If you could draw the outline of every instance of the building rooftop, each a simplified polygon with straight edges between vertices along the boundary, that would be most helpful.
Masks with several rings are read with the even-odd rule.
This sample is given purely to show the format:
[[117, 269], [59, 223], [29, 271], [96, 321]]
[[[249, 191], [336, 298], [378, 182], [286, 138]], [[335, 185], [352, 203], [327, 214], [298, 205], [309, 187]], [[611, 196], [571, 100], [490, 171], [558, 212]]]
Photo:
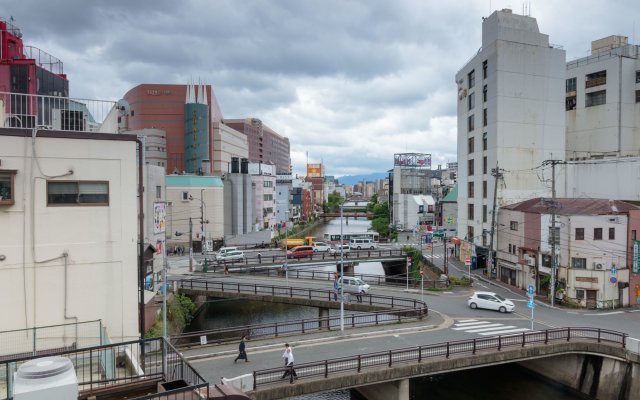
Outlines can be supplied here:
[[442, 202], [448, 202], [455, 203], [457, 202], [458, 192], [458, 186], [456, 185], [451, 188], [451, 189], [448, 193], [441, 201]]
[[[556, 198], [555, 201], [549, 198], [543, 198], [540, 197], [513, 204], [501, 207], [503, 209], [541, 214], [551, 214], [555, 209], [555, 213], [559, 215], [603, 215], [622, 214], [627, 213], [631, 210], [640, 210], [640, 207], [624, 201], [604, 199], [576, 198]], [[556, 204], [555, 208], [552, 204]]]
[[223, 187], [223, 184], [221, 178], [217, 176], [210, 176], [188, 175], [167, 175], [166, 178], [165, 183], [167, 187]]

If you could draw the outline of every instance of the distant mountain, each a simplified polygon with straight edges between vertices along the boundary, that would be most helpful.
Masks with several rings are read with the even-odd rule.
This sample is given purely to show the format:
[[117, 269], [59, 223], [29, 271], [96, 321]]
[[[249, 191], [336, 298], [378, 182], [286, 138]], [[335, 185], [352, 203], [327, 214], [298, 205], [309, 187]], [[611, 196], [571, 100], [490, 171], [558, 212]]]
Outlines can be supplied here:
[[375, 173], [360, 175], [354, 175], [344, 176], [337, 178], [341, 184], [352, 185], [362, 181], [372, 181], [388, 177], [388, 173], [384, 172]]

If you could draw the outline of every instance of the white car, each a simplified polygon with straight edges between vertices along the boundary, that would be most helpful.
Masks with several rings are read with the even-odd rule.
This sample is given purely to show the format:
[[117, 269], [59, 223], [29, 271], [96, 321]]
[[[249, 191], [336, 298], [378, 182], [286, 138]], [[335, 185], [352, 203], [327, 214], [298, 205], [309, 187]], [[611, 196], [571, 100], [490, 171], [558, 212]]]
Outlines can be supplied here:
[[337, 282], [337, 287], [340, 288], [344, 284], [343, 290], [348, 293], [367, 294], [370, 290], [370, 285], [358, 278], [350, 277], [340, 277]]
[[473, 294], [468, 300], [468, 306], [473, 309], [482, 308], [491, 310], [495, 310], [499, 311], [503, 313], [508, 312], [514, 312], [515, 306], [513, 302], [493, 292], [482, 292], [478, 291]]
[[216, 261], [219, 262], [226, 262], [244, 260], [245, 256], [243, 252], [244, 251], [236, 250], [232, 250], [216, 256]]
[[346, 244], [344, 245], [337, 244], [335, 245], [329, 249], [329, 253], [333, 255], [340, 255], [341, 250], [343, 254], [348, 254], [350, 250], [350, 246]]
[[331, 248], [329, 244], [322, 242], [314, 242], [312, 246], [314, 252], [328, 252], [330, 249]]

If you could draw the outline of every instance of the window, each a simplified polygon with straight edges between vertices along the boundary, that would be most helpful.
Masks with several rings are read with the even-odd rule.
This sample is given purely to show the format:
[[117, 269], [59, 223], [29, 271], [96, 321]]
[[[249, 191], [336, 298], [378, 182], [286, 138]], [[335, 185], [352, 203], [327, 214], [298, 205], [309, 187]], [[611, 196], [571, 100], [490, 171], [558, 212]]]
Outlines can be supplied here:
[[0, 205], [10, 205], [14, 204], [15, 200], [14, 185], [14, 178], [17, 172], [16, 170], [0, 170]]
[[474, 197], [474, 182], [468, 182], [468, 197]]
[[483, 111], [483, 126], [487, 126], [488, 122], [488, 112], [486, 108], [484, 108]]
[[483, 158], [483, 174], [487, 174], [487, 158], [485, 155]]
[[636, 83], [640, 83], [640, 71], [636, 71]]
[[474, 206], [473, 204], [469, 204], [468, 207], [468, 220], [473, 220], [474, 218]]
[[474, 130], [474, 115], [470, 115], [468, 118], [468, 131], [470, 132]]
[[483, 222], [487, 222], [487, 205], [483, 205]]
[[83, 182], [73, 181], [47, 181], [47, 199], [48, 205], [109, 205], [109, 189], [108, 182], [91, 182], [87, 181]]
[[565, 110], [568, 111], [573, 110], [576, 108], [577, 102], [576, 96], [575, 95], [573, 96], [566, 97], [565, 104]]
[[581, 269], [586, 269], [586, 258], [580, 258], [572, 257], [571, 260], [571, 266], [572, 268]]
[[631, 238], [632, 240], [636, 240], [636, 230], [632, 230], [631, 233]]
[[615, 240], [615, 228], [611, 227], [610, 229], [609, 227], [609, 240]]
[[483, 181], [483, 198], [487, 198], [487, 181]]
[[273, 195], [271, 194], [264, 194], [264, 201], [272, 201], [273, 199]]
[[567, 79], [566, 80], [566, 93], [575, 92], [576, 90], [576, 86], [577, 78], [575, 77]]
[[161, 199], [162, 195], [162, 188], [161, 186], [157, 186], [155, 187], [156, 191], [156, 199]]
[[486, 60], [484, 60], [482, 64], [483, 75], [483, 79], [487, 79], [488, 73], [488, 61]]
[[512, 245], [510, 244], [508, 244], [508, 253], [510, 253], [511, 255], [512, 249]]
[[484, 85], [483, 88], [483, 102], [487, 102], [488, 89], [487, 85]]
[[185, 192], [182, 192], [182, 201], [188, 201], [189, 199], [189, 193], [187, 191], [183, 191]]
[[602, 70], [604, 71], [600, 71], [586, 75], [585, 84], [585, 88], [589, 88], [597, 86], [606, 84], [606, 79], [607, 77], [606, 70]]
[[640, 90], [636, 90], [635, 93], [635, 101], [636, 103], [640, 103]]
[[475, 70], [472, 70], [468, 75], [468, 88], [470, 89], [474, 87], [475, 83]]
[[474, 175], [474, 159], [470, 159], [469, 161], [468, 159], [468, 176], [470, 176]]
[[575, 228], [575, 240], [584, 240], [584, 228]]
[[486, 151], [488, 146], [487, 145], [487, 133], [485, 133], [487, 132], [483, 133], [483, 150]]
[[606, 104], [606, 90], [601, 90], [603, 91], [599, 91], [586, 94], [585, 107], [589, 107]]
[[510, 221], [510, 230], [514, 231], [518, 231], [518, 222], [516, 221]]
[[473, 226], [468, 226], [467, 229], [467, 240], [472, 241], [473, 241], [474, 237], [474, 230]]
[[602, 240], [603, 236], [603, 229], [601, 228], [594, 228], [594, 240]]
[[470, 154], [474, 152], [474, 138], [472, 137], [468, 139], [468, 153]]
[[263, 187], [265, 187], [270, 188], [268, 187], [273, 187], [273, 182], [271, 181], [264, 181]]
[[475, 93], [470, 93], [468, 97], [468, 109], [471, 110], [475, 107]]

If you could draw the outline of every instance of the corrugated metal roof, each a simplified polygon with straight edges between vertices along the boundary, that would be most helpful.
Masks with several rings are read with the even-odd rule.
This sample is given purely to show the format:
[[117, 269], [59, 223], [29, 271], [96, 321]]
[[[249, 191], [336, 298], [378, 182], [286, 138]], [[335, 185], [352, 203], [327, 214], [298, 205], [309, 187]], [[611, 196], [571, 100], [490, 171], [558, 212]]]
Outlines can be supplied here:
[[221, 178], [217, 176], [209, 176], [187, 175], [168, 175], [165, 179], [165, 183], [167, 187], [223, 187], [223, 184]]
[[458, 186], [456, 185], [451, 188], [451, 189], [448, 193], [441, 201], [442, 202], [450, 202], [454, 203], [457, 202], [458, 192]]
[[[630, 210], [640, 210], [640, 207], [634, 205], [620, 200], [599, 199], [577, 198], [555, 198], [555, 213], [559, 215], [606, 215], [622, 213], [626, 213]], [[551, 214], [553, 211], [553, 203], [551, 198], [535, 198], [533, 199], [501, 207], [505, 209], [532, 213], [545, 214]]]

